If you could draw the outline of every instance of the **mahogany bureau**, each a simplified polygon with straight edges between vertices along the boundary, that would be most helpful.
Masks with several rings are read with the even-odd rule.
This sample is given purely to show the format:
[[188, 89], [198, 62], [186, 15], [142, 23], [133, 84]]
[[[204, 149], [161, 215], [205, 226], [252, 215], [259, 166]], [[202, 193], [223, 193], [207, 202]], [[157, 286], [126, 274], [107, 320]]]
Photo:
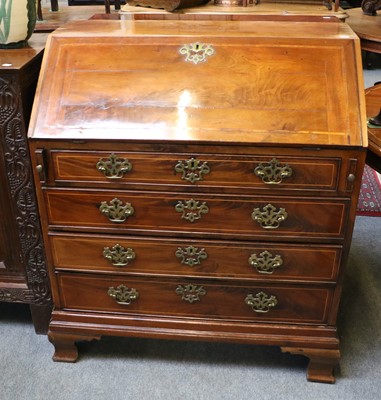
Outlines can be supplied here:
[[75, 342], [114, 335], [174, 339], [221, 341], [280, 346], [283, 351], [309, 356], [308, 380], [334, 382], [333, 370], [340, 358], [336, 321], [367, 144], [362, 74], [359, 40], [343, 22], [318, 22], [176, 21], [89, 21], [70, 23], [51, 34], [45, 54], [29, 134], [42, 225], [55, 307], [49, 329], [49, 338], [55, 347], [55, 361], [76, 361], [78, 354]]

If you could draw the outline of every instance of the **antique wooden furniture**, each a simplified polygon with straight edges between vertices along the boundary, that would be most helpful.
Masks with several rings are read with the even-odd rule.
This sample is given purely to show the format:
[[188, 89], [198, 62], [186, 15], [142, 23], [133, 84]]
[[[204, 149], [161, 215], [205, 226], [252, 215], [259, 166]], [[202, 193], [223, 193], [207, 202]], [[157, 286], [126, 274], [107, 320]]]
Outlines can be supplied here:
[[355, 8], [347, 10], [348, 17], [347, 22], [356, 34], [359, 36], [361, 44], [361, 48], [365, 51], [373, 52], [377, 53], [381, 53], [381, 15], [373, 16], [365, 15], [361, 8]]
[[209, 0], [129, 0], [128, 5], [132, 6], [151, 7], [159, 9], [164, 9], [168, 11], [173, 11], [177, 9], [181, 9], [193, 7], [203, 5], [209, 2]]
[[46, 35], [33, 35], [29, 42], [29, 46], [22, 49], [1, 50], [0, 55], [0, 236], [0, 301], [29, 303], [35, 328], [37, 333], [46, 333], [51, 311], [51, 298], [45, 262], [42, 239], [36, 202], [26, 134], [27, 129], [46, 39]]
[[[85, 20], [91, 18], [94, 14], [98, 14], [105, 13], [105, 5], [91, 6], [80, 6], [72, 7], [67, 5], [65, 6], [60, 6], [59, 12], [51, 12], [50, 7], [43, 7], [42, 10], [43, 19], [36, 21], [35, 32], [42, 33], [48, 33], [53, 31], [68, 22], [76, 20]], [[113, 16], [118, 14], [113, 9], [109, 16]]]
[[298, 17], [305, 21], [306, 17], [311, 19], [314, 17], [335, 17], [343, 21], [347, 18], [347, 14], [345, 10], [335, 7], [331, 11], [320, 2], [309, 2], [305, 3], [276, 1], [277, 2], [260, 2], [255, 5], [251, 4], [246, 7], [225, 7], [214, 5], [212, 1], [203, 6], [180, 9], [170, 12], [163, 10], [145, 7], [136, 7], [132, 6], [128, 3], [122, 7], [120, 14], [121, 18], [148, 19], [168, 20], [179, 19], [183, 20], [188, 19], [232, 20], [243, 20], [266, 19], [271, 18], [274, 22], [277, 18], [284, 19], [295, 19]]
[[[371, 167], [381, 173], [381, 126], [374, 125], [370, 124], [368, 127], [369, 144], [366, 161]], [[368, 118], [374, 117], [378, 117], [377, 122], [381, 123], [379, 120], [381, 115], [381, 82], [365, 90], [366, 104], [366, 110]]]
[[111, 21], [93, 20], [68, 24], [53, 33], [47, 47], [30, 129], [30, 144], [55, 306], [49, 329], [49, 338], [55, 347], [54, 361], [75, 361], [78, 355], [75, 342], [114, 335], [175, 339], [225, 341], [280, 346], [284, 351], [309, 356], [308, 378], [313, 381], [334, 382], [333, 371], [340, 357], [336, 323], [345, 265], [348, 256], [367, 142], [365, 110], [359, 40], [346, 24], [340, 22], [224, 21]]

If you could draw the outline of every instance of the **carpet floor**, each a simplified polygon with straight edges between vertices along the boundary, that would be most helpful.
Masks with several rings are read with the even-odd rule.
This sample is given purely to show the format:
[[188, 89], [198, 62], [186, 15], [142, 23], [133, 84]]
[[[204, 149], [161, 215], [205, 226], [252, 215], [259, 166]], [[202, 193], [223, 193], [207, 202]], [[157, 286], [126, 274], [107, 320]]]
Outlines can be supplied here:
[[368, 216], [381, 217], [381, 176], [375, 171], [370, 167], [366, 165], [364, 170], [361, 187], [357, 209], [357, 215]]

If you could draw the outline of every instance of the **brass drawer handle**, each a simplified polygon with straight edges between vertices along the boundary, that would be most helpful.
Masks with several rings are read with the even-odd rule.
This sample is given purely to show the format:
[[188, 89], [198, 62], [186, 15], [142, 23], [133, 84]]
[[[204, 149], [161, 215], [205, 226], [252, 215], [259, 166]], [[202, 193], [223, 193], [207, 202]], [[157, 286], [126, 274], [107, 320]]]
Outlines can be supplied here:
[[185, 61], [187, 62], [191, 62], [195, 64], [206, 61], [207, 58], [215, 53], [215, 51], [211, 45], [198, 42], [194, 42], [196, 43], [186, 44], [181, 47], [179, 53], [186, 56]]
[[176, 257], [180, 259], [181, 259], [180, 262], [185, 265], [187, 265], [191, 267], [198, 265], [200, 265], [202, 261], [203, 260], [207, 259], [208, 255], [204, 248], [199, 249], [198, 247], [190, 246], [182, 248], [180, 247], [179, 246], [175, 253]]
[[270, 311], [270, 309], [275, 307], [278, 303], [278, 301], [276, 297], [272, 295], [268, 295], [264, 292], [260, 292], [254, 295], [249, 293], [245, 299], [245, 303], [252, 308], [253, 311], [259, 313], [266, 313]]
[[106, 201], [102, 202], [99, 207], [99, 211], [104, 215], [112, 222], [117, 223], [121, 223], [125, 222], [128, 217], [134, 215], [134, 208], [128, 203], [123, 204], [123, 202], [117, 198], [115, 198], [108, 203]]
[[181, 295], [181, 300], [186, 301], [192, 304], [193, 302], [201, 300], [200, 296], [202, 296], [206, 295], [206, 291], [202, 286], [192, 285], [194, 284], [189, 284], [187, 285], [178, 285], [175, 291], [180, 297]]
[[284, 208], [280, 208], [278, 211], [272, 204], [268, 204], [262, 208], [262, 211], [259, 207], [254, 209], [252, 215], [252, 219], [260, 224], [262, 228], [267, 229], [275, 229], [279, 228], [280, 224], [288, 218], [288, 214]]
[[203, 214], [207, 214], [209, 211], [209, 209], [205, 202], [200, 203], [199, 201], [193, 199], [189, 199], [191, 200], [178, 201], [175, 207], [175, 211], [182, 214], [181, 218], [191, 222], [201, 219]]
[[184, 161], [180, 161], [176, 164], [174, 169], [176, 173], [181, 173], [181, 179], [191, 182], [193, 184], [199, 181], [203, 181], [203, 175], [209, 174], [211, 168], [207, 164], [207, 162], [202, 162], [194, 158], [192, 158]]
[[275, 270], [283, 265], [283, 260], [281, 256], [277, 255], [273, 256], [270, 252], [264, 251], [258, 255], [254, 253], [251, 255], [248, 261], [251, 266], [255, 267], [258, 273], [265, 274], [274, 274]]
[[127, 158], [119, 158], [113, 153], [106, 159], [101, 158], [96, 165], [96, 169], [100, 172], [106, 177], [112, 179], [119, 179], [123, 178], [124, 174], [132, 170], [132, 165]]
[[257, 177], [261, 178], [264, 183], [269, 184], [278, 184], [282, 183], [283, 179], [291, 177], [293, 172], [292, 168], [287, 164], [280, 164], [276, 158], [273, 158], [270, 162], [266, 163], [261, 163], [254, 169], [254, 173]]
[[118, 267], [124, 267], [128, 265], [132, 261], [135, 259], [135, 253], [133, 249], [129, 248], [125, 248], [119, 244], [116, 244], [110, 248], [111, 247], [104, 247], [103, 251], [103, 255], [105, 259], [109, 261], [113, 266]]
[[122, 284], [116, 288], [112, 287], [109, 288], [107, 293], [111, 297], [119, 304], [124, 305], [130, 305], [134, 300], [138, 299], [139, 295], [139, 294], [136, 289], [132, 288], [130, 289], [124, 285]]

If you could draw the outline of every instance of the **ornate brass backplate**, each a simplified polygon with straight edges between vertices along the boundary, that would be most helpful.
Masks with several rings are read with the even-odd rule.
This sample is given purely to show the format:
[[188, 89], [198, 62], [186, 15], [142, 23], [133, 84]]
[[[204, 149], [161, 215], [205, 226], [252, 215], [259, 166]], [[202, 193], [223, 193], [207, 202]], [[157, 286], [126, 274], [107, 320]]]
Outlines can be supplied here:
[[191, 267], [198, 265], [200, 265], [202, 261], [203, 260], [207, 259], [208, 255], [204, 248], [199, 249], [198, 247], [190, 246], [182, 248], [180, 247], [176, 250], [175, 255], [179, 258], [181, 263], [187, 265]]
[[252, 219], [260, 224], [262, 228], [267, 229], [275, 229], [279, 228], [280, 224], [288, 218], [288, 214], [284, 208], [280, 208], [278, 211], [272, 204], [268, 204], [262, 208], [262, 211], [259, 207], [254, 209], [252, 215]]
[[175, 172], [182, 174], [181, 179], [185, 180], [193, 184], [199, 181], [203, 180], [203, 175], [209, 174], [211, 168], [207, 164], [207, 162], [202, 162], [192, 157], [191, 159], [180, 161], [175, 165]]
[[103, 201], [99, 207], [99, 211], [108, 218], [111, 222], [118, 223], [123, 223], [126, 219], [134, 214], [134, 209], [130, 203], [123, 204], [123, 202], [117, 198], [112, 199], [109, 203]]
[[275, 307], [278, 303], [278, 301], [276, 297], [272, 295], [268, 295], [264, 292], [260, 292], [254, 295], [252, 294], [247, 295], [245, 299], [245, 303], [252, 308], [252, 310], [258, 313], [265, 313], [269, 312], [271, 308]]
[[203, 214], [207, 214], [209, 211], [209, 209], [205, 202], [200, 203], [199, 201], [193, 199], [189, 199], [191, 200], [178, 201], [175, 207], [175, 211], [182, 214], [181, 218], [186, 220], [190, 222], [193, 222], [201, 218]]
[[136, 289], [132, 288], [131, 289], [126, 286], [122, 284], [116, 288], [112, 287], [111, 286], [108, 290], [108, 295], [113, 298], [114, 298], [117, 303], [119, 304], [126, 305], [130, 305], [132, 301], [138, 299], [139, 295], [139, 294]]
[[121, 158], [117, 157], [113, 152], [107, 159], [100, 159], [96, 165], [96, 169], [100, 172], [106, 177], [112, 179], [119, 179], [123, 178], [124, 174], [132, 170], [132, 165], [127, 158]]
[[278, 184], [282, 183], [283, 179], [291, 177], [293, 172], [291, 168], [288, 164], [280, 164], [276, 158], [273, 158], [270, 162], [266, 163], [261, 163], [254, 169], [254, 173], [257, 177], [261, 178], [264, 183], [269, 184]]
[[116, 244], [110, 248], [111, 247], [104, 247], [103, 251], [103, 255], [113, 266], [120, 267], [124, 267], [128, 265], [131, 261], [135, 259], [135, 251], [131, 248], [125, 248], [119, 244]]
[[273, 274], [275, 270], [283, 265], [283, 260], [281, 256], [277, 255], [273, 256], [270, 252], [265, 251], [258, 254], [252, 253], [248, 261], [250, 265], [256, 268], [257, 272], [264, 274]]
[[201, 300], [200, 297], [206, 295], [206, 290], [201, 286], [199, 286], [191, 284], [186, 284], [188, 285], [178, 285], [176, 289], [176, 293], [181, 296], [181, 300], [186, 301], [190, 303]]
[[197, 64], [201, 62], [205, 62], [209, 56], [214, 55], [215, 51], [211, 45], [198, 42], [193, 43], [184, 45], [179, 49], [180, 54], [185, 55], [185, 62], [191, 62]]

